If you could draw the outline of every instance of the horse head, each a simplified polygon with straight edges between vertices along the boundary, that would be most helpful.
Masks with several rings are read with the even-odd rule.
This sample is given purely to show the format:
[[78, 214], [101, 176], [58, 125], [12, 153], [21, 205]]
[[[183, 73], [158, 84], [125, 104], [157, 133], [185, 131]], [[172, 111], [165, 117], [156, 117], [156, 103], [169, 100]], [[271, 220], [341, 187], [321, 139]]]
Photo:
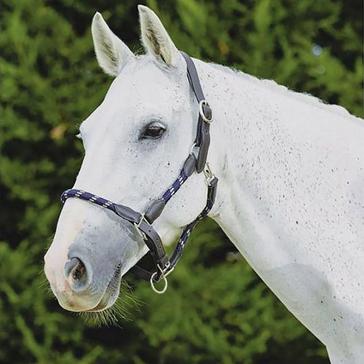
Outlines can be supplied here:
[[[137, 56], [111, 31], [99, 13], [94, 16], [92, 24], [92, 34], [97, 60], [102, 69], [114, 79], [101, 105], [81, 124], [79, 136], [83, 143], [85, 152], [83, 162], [73, 189], [86, 190], [110, 200], [126, 205], [136, 211], [144, 211], [150, 203], [160, 195], [178, 175], [193, 143], [199, 111], [188, 81], [186, 63], [155, 13], [145, 6], [139, 6], [142, 42], [146, 51], [145, 55]], [[60, 215], [54, 239], [45, 257], [45, 272], [54, 294], [63, 308], [73, 311], [101, 311], [111, 306], [118, 296], [121, 277], [147, 253], [148, 249], [132, 224], [123, 221], [110, 211], [82, 200], [73, 198], [66, 200]], [[165, 244], [170, 244], [181, 229], [200, 213], [206, 202], [206, 187], [203, 174], [194, 173], [153, 225]]]

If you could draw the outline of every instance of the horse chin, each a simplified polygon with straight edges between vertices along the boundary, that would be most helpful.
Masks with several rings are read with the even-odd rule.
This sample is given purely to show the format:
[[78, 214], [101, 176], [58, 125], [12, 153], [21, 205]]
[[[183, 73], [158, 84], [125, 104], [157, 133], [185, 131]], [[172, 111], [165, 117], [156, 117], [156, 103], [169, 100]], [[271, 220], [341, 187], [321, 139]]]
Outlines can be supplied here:
[[117, 299], [119, 295], [121, 280], [121, 271], [119, 267], [115, 270], [115, 271], [113, 276], [108, 284], [108, 285], [104, 293], [99, 302], [94, 308], [83, 311], [85, 312], [101, 312], [108, 309], [109, 308], [114, 304]]

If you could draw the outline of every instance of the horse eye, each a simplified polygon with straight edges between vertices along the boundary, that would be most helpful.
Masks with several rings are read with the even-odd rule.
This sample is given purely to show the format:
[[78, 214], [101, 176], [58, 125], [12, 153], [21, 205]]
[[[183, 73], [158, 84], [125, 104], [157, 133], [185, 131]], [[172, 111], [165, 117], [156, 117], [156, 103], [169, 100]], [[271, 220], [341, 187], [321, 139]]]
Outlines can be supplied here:
[[165, 126], [163, 124], [154, 122], [149, 124], [144, 128], [139, 137], [139, 139], [157, 139], [161, 137], [164, 133], [166, 130]]

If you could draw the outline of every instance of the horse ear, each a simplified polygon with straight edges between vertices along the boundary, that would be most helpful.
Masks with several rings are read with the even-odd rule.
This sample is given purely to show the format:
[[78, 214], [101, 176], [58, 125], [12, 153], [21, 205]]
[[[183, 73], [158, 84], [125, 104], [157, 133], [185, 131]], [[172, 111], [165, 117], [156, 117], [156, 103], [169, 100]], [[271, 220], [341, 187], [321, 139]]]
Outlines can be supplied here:
[[141, 30], [141, 37], [145, 50], [151, 53], [159, 60], [170, 66], [177, 66], [177, 65], [181, 58], [180, 54], [157, 15], [152, 10], [147, 7], [142, 5], [138, 5], [138, 9], [139, 13]]
[[135, 56], [130, 50], [110, 29], [103, 18], [101, 14], [97, 12], [93, 17], [91, 29], [96, 57], [100, 66], [104, 71], [106, 73], [112, 76], [117, 76], [125, 64]]

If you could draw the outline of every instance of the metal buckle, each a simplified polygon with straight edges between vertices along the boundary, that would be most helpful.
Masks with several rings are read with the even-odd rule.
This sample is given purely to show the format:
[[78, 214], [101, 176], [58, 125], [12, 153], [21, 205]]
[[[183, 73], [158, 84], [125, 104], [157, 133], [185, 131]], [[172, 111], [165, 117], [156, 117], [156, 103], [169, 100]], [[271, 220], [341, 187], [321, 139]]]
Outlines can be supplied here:
[[143, 241], [147, 239], [146, 235], [145, 234], [145, 233], [140, 230], [140, 225], [143, 220], [145, 220], [145, 218], [144, 214], [145, 213], [141, 214], [141, 217], [139, 222], [137, 223], [132, 224], [134, 225], [135, 229], [138, 234], [142, 239]]
[[206, 123], [210, 124], [212, 121], [213, 120], [212, 115], [212, 110], [210, 118], [207, 117], [204, 112], [203, 106], [206, 106], [210, 108], [211, 109], [207, 101], [205, 100], [201, 100], [199, 103], [199, 113], [201, 117]]
[[208, 162], [206, 162], [205, 167], [203, 171], [206, 181], [207, 185], [210, 185], [212, 180], [216, 177], [215, 176], [212, 171], [210, 167]]
[[158, 273], [157, 271], [152, 274], [150, 280], [150, 284], [154, 292], [158, 294], [162, 294], [166, 292], [168, 287], [168, 282], [166, 277], [174, 270], [174, 266], [172, 269], [168, 270], [170, 266], [170, 262], [168, 262], [163, 270], [158, 263], [157, 265], [157, 269], [158, 268], [160, 272], [160, 276], [163, 280], [164, 284], [163, 288], [159, 290], [159, 289], [156, 288], [154, 279], [155, 277]]

